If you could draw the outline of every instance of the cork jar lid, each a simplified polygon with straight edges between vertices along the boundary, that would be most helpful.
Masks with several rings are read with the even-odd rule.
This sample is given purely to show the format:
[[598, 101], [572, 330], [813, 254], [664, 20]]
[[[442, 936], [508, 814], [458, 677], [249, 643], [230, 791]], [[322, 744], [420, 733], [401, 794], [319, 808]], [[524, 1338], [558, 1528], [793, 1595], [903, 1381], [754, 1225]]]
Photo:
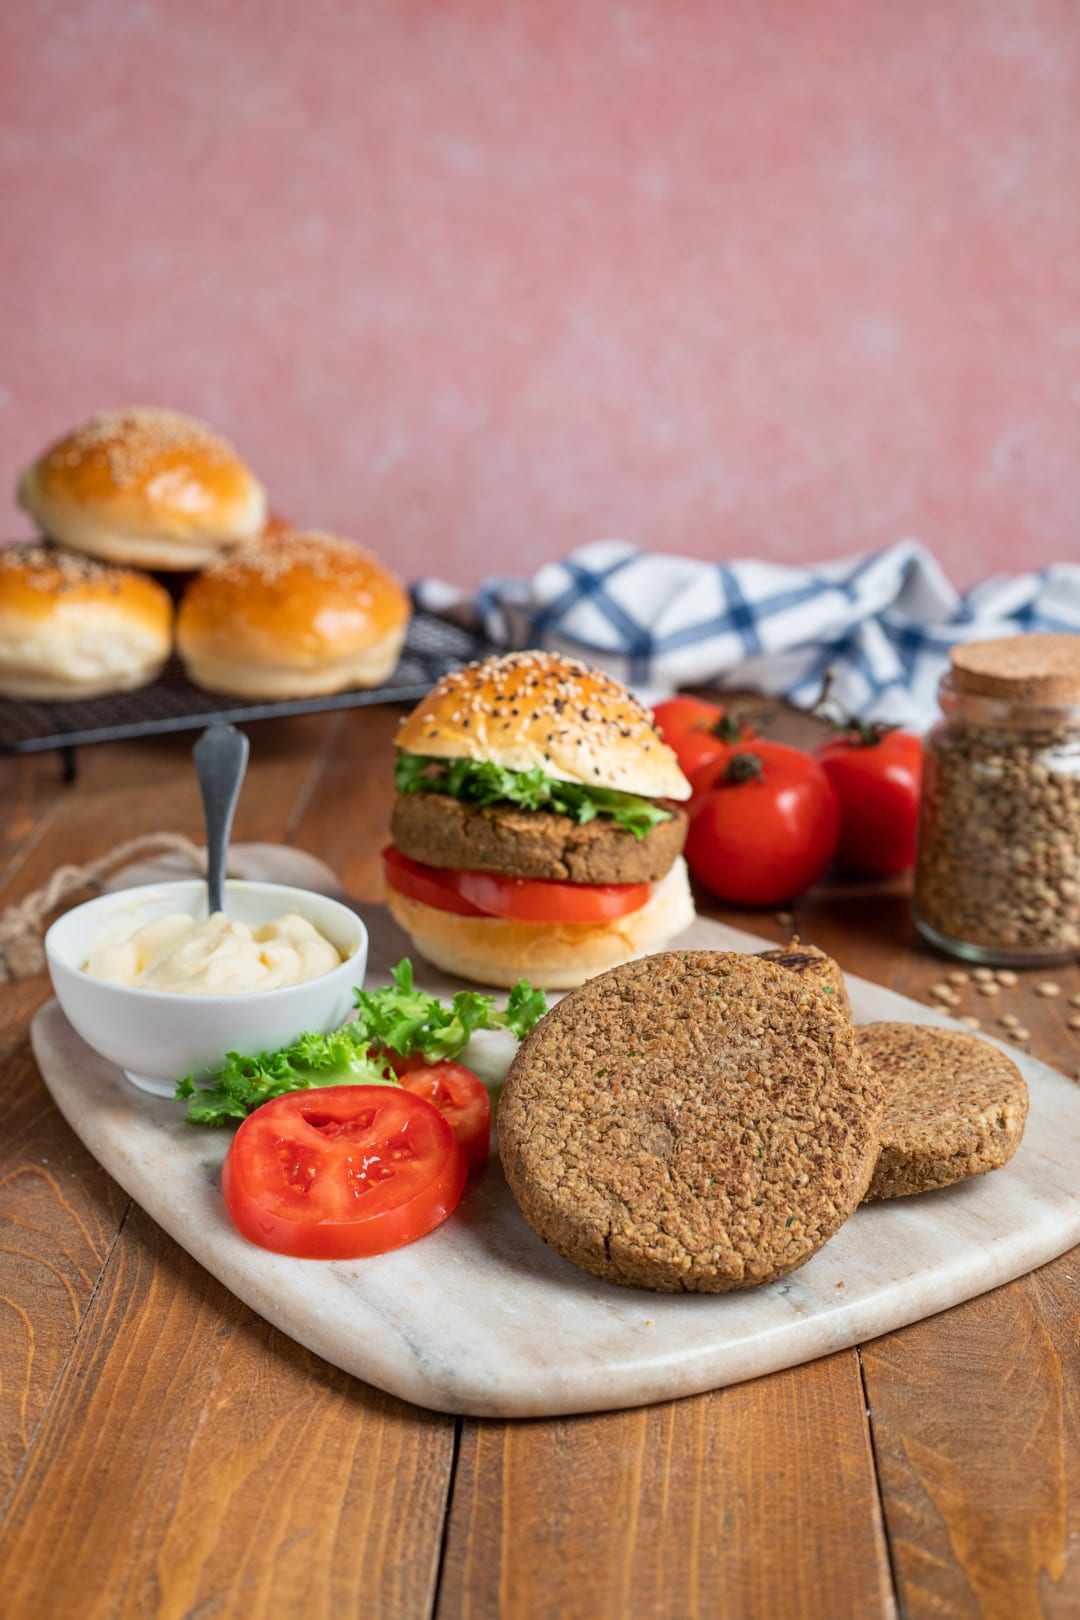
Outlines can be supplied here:
[[956, 645], [950, 651], [954, 685], [963, 692], [1034, 704], [1080, 704], [1080, 634], [1034, 633]]

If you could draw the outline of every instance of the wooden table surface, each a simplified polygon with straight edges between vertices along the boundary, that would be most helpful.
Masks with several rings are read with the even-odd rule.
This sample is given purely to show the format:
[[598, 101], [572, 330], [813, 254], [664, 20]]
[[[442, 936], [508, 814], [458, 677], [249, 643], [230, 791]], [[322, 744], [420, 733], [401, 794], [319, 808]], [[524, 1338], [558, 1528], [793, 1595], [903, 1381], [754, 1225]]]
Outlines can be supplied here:
[[[592, 1416], [510, 1422], [457, 1419], [408, 1406], [333, 1369], [260, 1320], [190, 1259], [113, 1184], [65, 1125], [40, 1082], [27, 1041], [28, 1020], [49, 991], [43, 978], [0, 988], [0, 1166], [4, 1231], [0, 1309], [0, 1613], [11, 1620], [42, 1616], [384, 1617], [751, 1617], [774, 1620], [977, 1615], [1003, 1620], [1080, 1615], [1080, 1266], [1075, 1252], [1013, 1284], [909, 1328], [788, 1372], [665, 1406]], [[235, 829], [238, 839], [291, 842], [324, 858], [359, 902], [380, 896], [378, 851], [388, 823], [394, 709], [386, 708], [266, 723], [251, 728], [252, 762]], [[168, 829], [199, 836], [200, 814], [187, 737], [83, 749], [76, 784], [64, 787], [55, 756], [0, 761], [0, 906], [20, 899], [64, 862], [88, 860], [135, 833]], [[915, 943], [901, 885], [830, 885], [797, 903], [796, 928], [858, 973], [921, 999], [944, 967]], [[1073, 967], [985, 998], [969, 993], [962, 1012], [1019, 1012], [1036, 1054], [1073, 1075], [1080, 1064], [1080, 1034], [1066, 1028], [1067, 996], [1080, 989]], [[781, 941], [790, 919], [715, 913]], [[1033, 984], [1052, 975], [1066, 991], [1057, 1001], [1036, 996]]]

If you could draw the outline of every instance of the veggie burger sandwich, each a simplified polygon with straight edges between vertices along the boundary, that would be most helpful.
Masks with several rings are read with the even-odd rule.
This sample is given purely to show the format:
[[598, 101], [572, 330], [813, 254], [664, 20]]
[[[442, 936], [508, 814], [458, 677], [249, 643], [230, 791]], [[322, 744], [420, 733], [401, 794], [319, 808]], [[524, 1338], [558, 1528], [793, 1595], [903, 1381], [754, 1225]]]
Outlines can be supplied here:
[[445, 676], [406, 719], [399, 732], [392, 842], [383, 854], [390, 910], [420, 951], [439, 968], [486, 984], [511, 987], [522, 975], [549, 988], [569, 988], [613, 965], [659, 949], [692, 921], [694, 912], [682, 853], [688, 816], [675, 802], [689, 799], [691, 788], [648, 714], [625, 688], [605, 674], [556, 653], [522, 652], [486, 660]]

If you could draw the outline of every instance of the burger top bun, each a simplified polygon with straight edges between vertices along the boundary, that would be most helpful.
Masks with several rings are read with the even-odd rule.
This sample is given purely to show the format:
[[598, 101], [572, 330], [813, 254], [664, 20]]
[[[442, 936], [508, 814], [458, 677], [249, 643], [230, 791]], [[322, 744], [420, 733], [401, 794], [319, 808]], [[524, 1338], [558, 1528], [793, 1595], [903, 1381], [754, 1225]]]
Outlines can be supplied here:
[[654, 798], [688, 799], [692, 791], [671, 749], [660, 739], [649, 714], [626, 688], [604, 673], [558, 653], [529, 650], [496, 657], [446, 675], [403, 722], [396, 739], [399, 748], [412, 753], [446, 759], [489, 761], [515, 772], [538, 767], [552, 778]]
[[226, 440], [200, 421], [166, 409], [140, 406], [95, 415], [55, 444], [23, 472], [18, 499], [50, 538], [93, 556], [146, 568], [188, 570], [210, 565], [229, 548], [260, 534], [266, 521], [266, 492]]

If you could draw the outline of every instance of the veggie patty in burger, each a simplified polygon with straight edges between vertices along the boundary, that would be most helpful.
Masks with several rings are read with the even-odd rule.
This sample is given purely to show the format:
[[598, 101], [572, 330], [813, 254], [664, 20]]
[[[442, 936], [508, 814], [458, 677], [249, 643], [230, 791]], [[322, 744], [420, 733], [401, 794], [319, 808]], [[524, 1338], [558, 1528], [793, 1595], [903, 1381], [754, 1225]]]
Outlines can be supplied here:
[[548, 988], [570, 988], [611, 966], [660, 949], [693, 920], [694, 912], [682, 851], [688, 819], [678, 804], [692, 792], [671, 750], [657, 734], [649, 714], [626, 689], [607, 675], [557, 653], [528, 651], [490, 659], [445, 676], [402, 724], [399, 734], [391, 844], [383, 854], [390, 910], [421, 953], [443, 970], [489, 985], [511, 986], [522, 976]]

